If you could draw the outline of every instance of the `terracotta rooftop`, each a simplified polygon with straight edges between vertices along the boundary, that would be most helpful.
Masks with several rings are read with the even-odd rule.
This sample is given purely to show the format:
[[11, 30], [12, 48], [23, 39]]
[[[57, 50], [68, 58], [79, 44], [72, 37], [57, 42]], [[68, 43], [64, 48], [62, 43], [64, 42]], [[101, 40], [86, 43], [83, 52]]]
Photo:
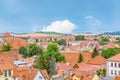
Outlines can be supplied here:
[[113, 61], [120, 61], [120, 53], [116, 55], [106, 60]]
[[119, 76], [115, 76], [115, 79], [113, 80], [120, 80], [120, 77]]
[[27, 47], [28, 45], [27, 41], [22, 39], [17, 39], [13, 40], [8, 40], [7, 43], [11, 44], [12, 48], [14, 49], [18, 49], [22, 46]]
[[47, 71], [48, 70], [41, 70], [42, 73], [45, 79], [46, 77], [48, 80], [49, 77]]
[[81, 71], [84, 71], [89, 72], [87, 71], [92, 71], [96, 70], [96, 67], [90, 65], [84, 62], [80, 62], [82, 63], [78, 63], [79, 68], [77, 68]]
[[37, 69], [30, 69], [30, 67], [26, 66], [21, 66], [23, 67], [18, 67], [13, 70], [13, 77], [15, 77], [19, 76], [20, 78], [20, 80], [33, 80], [36, 75], [38, 71]]
[[7, 32], [2, 35], [4, 37], [11, 37], [13, 36], [9, 33]]
[[97, 56], [87, 62], [88, 64], [92, 64], [96, 65], [105, 64], [106, 63], [106, 59], [100, 55], [98, 56]]
[[13, 64], [14, 60], [18, 59], [18, 53], [17, 53], [14, 51], [8, 51], [6, 52], [0, 52], [0, 69], [3, 70], [7, 70], [15, 68], [14, 67], [14, 62]]
[[72, 63], [70, 64], [74, 64], [78, 63], [79, 54], [83, 54], [82, 55], [84, 59], [83, 61], [86, 62], [91, 59], [91, 53], [89, 52], [82, 52], [76, 51], [74, 52], [65, 52], [61, 53], [65, 56], [67, 62]]

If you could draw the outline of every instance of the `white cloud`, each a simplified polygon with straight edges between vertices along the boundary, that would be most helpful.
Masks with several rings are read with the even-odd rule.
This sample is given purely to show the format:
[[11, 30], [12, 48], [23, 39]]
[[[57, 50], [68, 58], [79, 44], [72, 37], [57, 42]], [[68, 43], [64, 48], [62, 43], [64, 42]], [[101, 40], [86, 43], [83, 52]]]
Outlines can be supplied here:
[[90, 26], [100, 26], [102, 23], [100, 20], [96, 19], [92, 16], [86, 16], [85, 19], [87, 20], [87, 24]]
[[52, 32], [53, 30], [53, 32], [66, 33], [70, 33], [76, 28], [75, 24], [74, 24], [68, 20], [64, 20], [62, 21], [53, 21], [49, 26], [45, 27], [42, 27], [44, 28], [40, 31], [45, 31], [45, 32], [49, 31]]

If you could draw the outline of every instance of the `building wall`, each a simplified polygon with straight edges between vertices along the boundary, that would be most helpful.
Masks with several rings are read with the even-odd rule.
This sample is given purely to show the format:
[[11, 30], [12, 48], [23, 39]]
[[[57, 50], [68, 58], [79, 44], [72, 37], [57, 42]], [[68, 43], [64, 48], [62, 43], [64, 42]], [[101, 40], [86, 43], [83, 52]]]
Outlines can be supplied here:
[[34, 79], [35, 80], [46, 80], [40, 72], [39, 70]]
[[7, 73], [7, 77], [4, 76], [5, 73], [4, 70], [2, 75], [0, 75], [0, 80], [7, 80], [5, 79], [9, 80], [18, 80], [18, 77], [16, 77], [16, 79], [13, 78], [15, 77], [12, 77], [13, 73], [13, 70], [11, 70], [11, 76], [8, 75], [8, 70]]
[[[112, 77], [116, 76], [120, 76], [120, 62], [114, 61], [107, 61], [107, 76], [114, 76]], [[113, 67], [112, 65], [113, 63]]]
[[96, 75], [95, 74], [92, 80], [98, 80], [100, 78]]

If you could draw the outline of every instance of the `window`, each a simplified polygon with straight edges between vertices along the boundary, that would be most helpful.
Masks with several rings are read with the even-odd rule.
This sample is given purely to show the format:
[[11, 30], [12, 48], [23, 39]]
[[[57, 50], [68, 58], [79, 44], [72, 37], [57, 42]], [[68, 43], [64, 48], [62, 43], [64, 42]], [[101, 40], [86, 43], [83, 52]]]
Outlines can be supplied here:
[[117, 75], [117, 71], [115, 71], [115, 75]]
[[117, 64], [115, 62], [115, 67], [117, 67]]
[[120, 76], [120, 71], [118, 72], [119, 74]]
[[8, 71], [9, 76], [11, 76], [11, 70]]
[[120, 67], [120, 62], [119, 64], [119, 69]]
[[14, 79], [15, 80], [16, 80], [15, 76]]
[[111, 63], [111, 67], [113, 67], [113, 63]]
[[7, 77], [7, 71], [5, 71], [4, 74], [5, 77]]
[[113, 75], [113, 70], [111, 70], [111, 75]]

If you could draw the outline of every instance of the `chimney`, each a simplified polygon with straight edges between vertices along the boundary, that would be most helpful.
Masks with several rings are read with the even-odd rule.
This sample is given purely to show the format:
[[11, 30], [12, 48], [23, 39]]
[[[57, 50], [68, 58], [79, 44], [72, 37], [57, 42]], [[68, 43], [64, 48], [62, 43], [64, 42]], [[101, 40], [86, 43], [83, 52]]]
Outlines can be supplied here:
[[29, 71], [31, 72], [29, 73], [32, 73], [33, 68], [31, 66]]

